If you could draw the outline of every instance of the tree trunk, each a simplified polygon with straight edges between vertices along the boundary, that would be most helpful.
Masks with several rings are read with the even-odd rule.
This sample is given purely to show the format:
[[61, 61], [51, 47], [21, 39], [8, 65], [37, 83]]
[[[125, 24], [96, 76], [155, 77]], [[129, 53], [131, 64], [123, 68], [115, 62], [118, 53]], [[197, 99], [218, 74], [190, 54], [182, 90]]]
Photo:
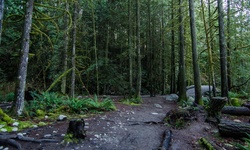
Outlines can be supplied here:
[[170, 91], [172, 93], [176, 93], [176, 76], [175, 71], [176, 73], [175, 69], [176, 71], [175, 62], [175, 37], [174, 24], [175, 26], [174, 21], [174, 0], [172, 0], [172, 9], [171, 7], [172, 11], [171, 16], [172, 24], [171, 22], [172, 27], [171, 34], [171, 68], [170, 72], [171, 72], [170, 76], [171, 80]]
[[196, 45], [197, 45], [196, 38], [196, 27], [195, 23], [194, 6], [194, 2], [193, 0], [189, 0], [189, 4], [190, 20], [191, 35], [192, 43], [192, 48], [193, 72], [194, 77], [195, 93], [195, 103], [202, 105], [203, 104], [201, 90], [200, 70], [198, 62], [198, 57]]
[[227, 98], [225, 97], [213, 97], [210, 101], [209, 105], [207, 109], [207, 117], [206, 121], [209, 122], [219, 123], [220, 121], [220, 117], [221, 111], [224, 106], [227, 102]]
[[184, 42], [185, 44], [184, 37], [184, 31], [183, 18], [182, 14], [183, 16], [182, 0], [179, 0], [179, 21], [180, 25], [179, 29], [180, 31], [179, 36], [180, 40], [179, 57], [179, 80], [178, 84], [179, 88], [179, 100], [177, 101], [185, 101], [187, 100], [186, 91], [186, 86], [185, 69], [185, 51]]
[[224, 136], [227, 136], [236, 138], [247, 137], [247, 134], [250, 134], [250, 124], [248, 123], [240, 123], [231, 121], [227, 121], [223, 120], [218, 126], [219, 130], [219, 133]]
[[132, 55], [133, 57], [132, 41], [132, 19], [131, 8], [132, 8], [131, 4], [131, 0], [128, 0], [128, 40], [129, 56], [129, 96], [131, 99], [133, 92], [133, 59]]
[[[63, 72], [66, 72], [68, 69], [68, 46], [69, 38], [68, 29], [69, 31], [67, 24], [68, 26], [68, 21], [69, 17], [66, 17], [64, 18], [65, 22], [65, 28], [66, 32], [65, 30], [64, 50], [63, 55], [64, 55], [63, 60]], [[67, 76], [64, 76], [62, 79], [61, 88], [61, 92], [62, 94], [66, 94], [66, 90]], [[70, 3], [66, 2], [66, 11], [69, 11], [69, 4]]]
[[98, 59], [97, 46], [97, 42], [96, 44], [97, 40], [96, 30], [95, 15], [94, 4], [93, 0], [91, 0], [91, 6], [92, 14], [92, 18], [93, 34], [93, 39], [94, 43], [93, 47], [94, 45], [95, 58], [95, 62], [96, 68], [95, 66], [96, 72], [96, 94], [99, 95], [99, 70]]
[[228, 81], [227, 76], [228, 78], [227, 69], [227, 57], [225, 41], [224, 29], [223, 12], [223, 5], [222, 0], [217, 0], [218, 6], [218, 12], [219, 18], [218, 16], [219, 28], [219, 36], [220, 54], [220, 60], [221, 78], [221, 96], [226, 97], [228, 97]]
[[164, 0], [162, 0], [162, 11], [161, 15], [162, 13], [161, 26], [161, 51], [162, 49], [161, 56], [161, 61], [162, 59], [161, 64], [161, 85], [162, 83], [161, 88], [161, 92], [162, 90], [161, 94], [164, 95], [166, 90], [166, 67], [165, 63], [166, 57], [165, 53], [166, 55], [165, 39], [165, 27], [164, 22], [165, 24], [164, 15], [165, 15], [164, 12]]
[[227, 74], [228, 78], [228, 89], [230, 89], [232, 85], [231, 84], [231, 64], [230, 66], [231, 60], [231, 34], [230, 30], [231, 22], [230, 16], [231, 10], [231, 0], [227, 0], [227, 55], [228, 61], [227, 65], [228, 73], [227, 71], [228, 75]]
[[1, 44], [2, 30], [3, 17], [4, 11], [4, 0], [0, 0], [0, 46]]
[[17, 81], [16, 98], [16, 102], [14, 105], [14, 113], [19, 116], [22, 115], [24, 107], [24, 95], [26, 83], [27, 70], [28, 64], [29, 45], [30, 39], [30, 34], [32, 23], [32, 16], [33, 10], [34, 0], [28, 0], [26, 4], [26, 13], [25, 17], [24, 30], [22, 39], [22, 43], [21, 56], [20, 64], [19, 68]]
[[136, 3], [136, 38], [137, 54], [137, 80], [136, 95], [137, 98], [140, 98], [141, 90], [141, 60], [140, 39], [140, 0], [137, 0]]
[[[211, 34], [209, 34], [209, 30], [207, 29], [211, 28], [210, 25], [210, 20], [209, 22], [209, 26], [207, 25], [205, 15], [204, 4], [203, 0], [201, 0], [202, 16], [203, 24], [204, 24], [206, 39], [206, 43], [208, 52], [208, 56], [209, 64], [208, 62], [209, 72], [209, 77], [212, 81], [213, 91], [213, 97], [217, 96], [216, 95], [215, 77], [214, 70], [212, 52], [212, 42], [211, 38], [212, 40]], [[209, 10], [209, 18], [210, 16], [210, 0], [208, 0]], [[212, 97], [209, 91], [209, 95], [210, 99]]]
[[76, 31], [77, 33], [76, 29], [77, 30], [76, 28], [77, 24], [76, 26], [77, 16], [77, 2], [75, 2], [74, 5], [74, 10], [73, 25], [73, 39], [72, 44], [73, 42], [72, 49], [72, 69], [71, 84], [71, 97], [74, 98], [75, 94], [75, 72], [76, 68], [75, 59], [76, 55], [75, 57], [76, 53]]
[[225, 108], [224, 106], [221, 112], [221, 113], [233, 115], [241, 115], [250, 116], [250, 109], [246, 107], [239, 107], [229, 106], [225, 106]]

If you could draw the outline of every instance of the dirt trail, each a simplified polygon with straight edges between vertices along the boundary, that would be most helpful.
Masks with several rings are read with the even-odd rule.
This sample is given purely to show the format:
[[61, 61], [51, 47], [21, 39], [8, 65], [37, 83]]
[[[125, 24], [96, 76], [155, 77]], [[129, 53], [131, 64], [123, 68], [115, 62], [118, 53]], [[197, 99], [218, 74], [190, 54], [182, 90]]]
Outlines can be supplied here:
[[[166, 101], [163, 96], [154, 97], [144, 96], [143, 99], [143, 104], [136, 106], [130, 106], [116, 102], [117, 111], [103, 113], [85, 119], [85, 121], [89, 126], [86, 139], [82, 142], [78, 144], [71, 144], [67, 145], [58, 143], [41, 143], [41, 144], [25, 142], [21, 142], [23, 149], [36, 150], [34, 149], [45, 150], [59, 149], [68, 150], [141, 150], [157, 150], [161, 143], [164, 131], [169, 128], [171, 128], [161, 123], [163, 119], [168, 111], [177, 107], [177, 106], [174, 102]], [[182, 130], [173, 130], [173, 136], [171, 150], [195, 149], [192, 140], [197, 140], [197, 138], [201, 136], [197, 131], [191, 131], [193, 128]], [[52, 134], [51, 138], [62, 139], [63, 141], [63, 134], [65, 134], [68, 126], [68, 121], [56, 123], [53, 125], [33, 130], [27, 133], [28, 137], [41, 138], [48, 134]], [[197, 128], [194, 130], [200, 130], [204, 127], [197, 122]], [[189, 133], [193, 132], [193, 134]]]

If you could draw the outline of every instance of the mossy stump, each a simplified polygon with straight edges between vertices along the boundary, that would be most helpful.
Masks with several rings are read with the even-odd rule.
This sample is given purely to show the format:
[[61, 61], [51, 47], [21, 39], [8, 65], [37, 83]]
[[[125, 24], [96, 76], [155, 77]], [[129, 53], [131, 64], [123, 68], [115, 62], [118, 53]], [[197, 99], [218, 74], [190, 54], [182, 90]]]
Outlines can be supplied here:
[[73, 135], [72, 136], [72, 138], [74, 139], [81, 140], [79, 139], [84, 139], [86, 136], [86, 130], [84, 129], [85, 125], [85, 123], [83, 119], [79, 120], [81, 119], [77, 120], [71, 120], [69, 123], [68, 129], [67, 130], [67, 134]]
[[217, 124], [220, 122], [220, 117], [223, 106], [224, 107], [228, 100], [227, 97], [214, 97], [210, 100], [209, 105], [207, 109], [207, 115], [206, 122], [211, 122]]

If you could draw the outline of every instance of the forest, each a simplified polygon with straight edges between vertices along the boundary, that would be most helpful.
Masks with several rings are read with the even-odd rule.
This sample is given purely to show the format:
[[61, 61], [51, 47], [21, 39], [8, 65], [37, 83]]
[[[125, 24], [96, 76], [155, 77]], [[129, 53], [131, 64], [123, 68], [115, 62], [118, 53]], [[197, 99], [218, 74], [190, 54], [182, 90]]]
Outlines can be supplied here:
[[[201, 105], [207, 104], [207, 100], [202, 97], [201, 85], [210, 85], [209, 99], [219, 96], [230, 99], [229, 104], [241, 105], [246, 100], [250, 99], [250, 78], [249, 74], [250, 58], [250, 2], [246, 0], [161, 0], [29, 0], [0, 0], [0, 102], [10, 101], [14, 116], [20, 116], [28, 112], [28, 116], [33, 116], [32, 111], [43, 109], [47, 111], [54, 109], [55, 105], [64, 104], [63, 108], [69, 106], [71, 112], [79, 113], [83, 110], [96, 109], [95, 111], [112, 110], [116, 109], [111, 100], [104, 101], [97, 104], [99, 96], [108, 95], [118, 95], [132, 102], [141, 103], [143, 94], [151, 97], [178, 93], [178, 102], [187, 101], [189, 98], [186, 92], [188, 86], [195, 86], [195, 103]], [[31, 102], [34, 98], [42, 100], [43, 96], [48, 98], [47, 104], [38, 109], [37, 101]], [[94, 97], [88, 101], [80, 102], [77, 99], [85, 96]], [[67, 97], [68, 101], [62, 102], [60, 97]]]

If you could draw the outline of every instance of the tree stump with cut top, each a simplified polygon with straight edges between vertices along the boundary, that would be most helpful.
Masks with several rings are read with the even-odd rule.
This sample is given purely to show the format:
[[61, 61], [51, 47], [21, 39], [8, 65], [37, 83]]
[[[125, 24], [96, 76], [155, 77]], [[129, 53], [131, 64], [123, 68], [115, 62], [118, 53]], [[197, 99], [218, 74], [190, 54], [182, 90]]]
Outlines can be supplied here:
[[80, 139], [84, 139], [86, 136], [86, 130], [84, 129], [85, 123], [83, 119], [79, 120], [71, 120], [69, 123], [68, 129], [67, 130], [67, 134], [72, 134], [72, 138]]
[[220, 122], [220, 117], [222, 108], [224, 107], [228, 100], [227, 97], [214, 97], [210, 100], [209, 105], [207, 109], [207, 115], [206, 122], [211, 122], [217, 124]]

